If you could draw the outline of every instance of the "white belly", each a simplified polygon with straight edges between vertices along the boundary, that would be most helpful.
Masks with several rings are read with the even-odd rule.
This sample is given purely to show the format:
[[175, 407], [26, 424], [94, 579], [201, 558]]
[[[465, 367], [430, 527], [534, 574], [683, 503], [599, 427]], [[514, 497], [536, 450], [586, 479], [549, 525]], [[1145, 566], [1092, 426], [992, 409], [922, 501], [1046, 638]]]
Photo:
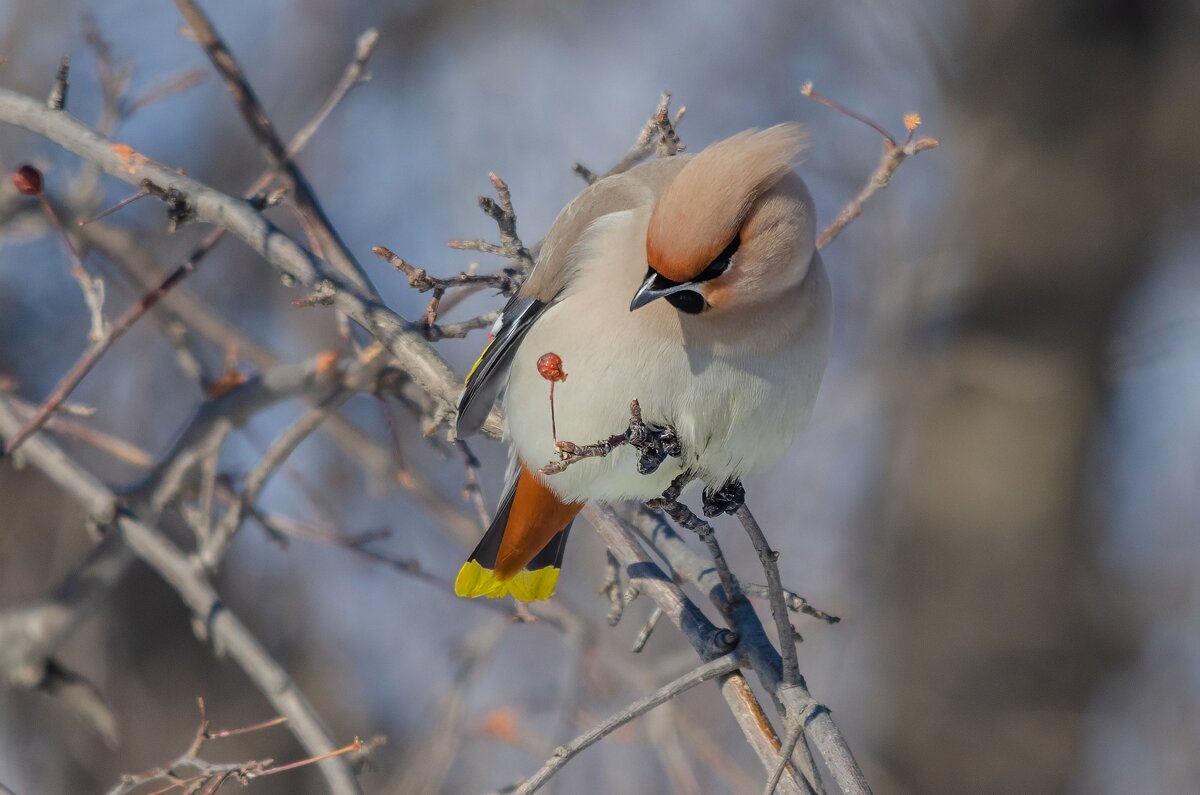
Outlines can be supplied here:
[[607, 457], [580, 461], [547, 481], [560, 496], [572, 501], [646, 499], [659, 495], [686, 466], [712, 487], [772, 464], [786, 449], [810, 415], [827, 357], [828, 325], [828, 288], [823, 270], [816, 261], [819, 299], [807, 336], [799, 343], [779, 346], [776, 350], [737, 356], [707, 355], [680, 343], [676, 309], [661, 301], [630, 313], [628, 307], [639, 278], [635, 276], [628, 290], [578, 290], [551, 307], [532, 327], [515, 355], [505, 399], [507, 430], [519, 458], [534, 471], [557, 457], [551, 430], [550, 384], [537, 373], [536, 360], [548, 351], [560, 355], [568, 378], [555, 386], [555, 415], [558, 439], [587, 445], [626, 430], [631, 399], [639, 399], [646, 422], [672, 425], [680, 435], [685, 458], [668, 460], [652, 475], [640, 475], [636, 469], [637, 452], [623, 447]]

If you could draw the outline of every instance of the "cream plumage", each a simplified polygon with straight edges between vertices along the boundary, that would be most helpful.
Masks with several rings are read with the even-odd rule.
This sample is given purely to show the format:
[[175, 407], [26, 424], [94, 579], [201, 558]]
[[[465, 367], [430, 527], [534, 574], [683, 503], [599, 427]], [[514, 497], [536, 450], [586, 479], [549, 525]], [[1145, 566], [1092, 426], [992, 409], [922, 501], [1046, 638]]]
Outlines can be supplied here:
[[[459, 594], [544, 599], [552, 593], [569, 525], [583, 502], [657, 497], [685, 467], [713, 490], [776, 461], [809, 417], [828, 357], [831, 292], [817, 249], [812, 198], [792, 166], [805, 144], [801, 127], [789, 124], [733, 136], [697, 154], [655, 161], [595, 183], [569, 204], [554, 222], [535, 270], [503, 313], [495, 338], [468, 379], [459, 414], [459, 435], [476, 431], [504, 383], [506, 428], [515, 459], [514, 475], [491, 528], [458, 577]], [[637, 398], [646, 422], [675, 428], [682, 444], [683, 458], [669, 459], [652, 475], [638, 474], [635, 450], [626, 447], [548, 477], [533, 473], [556, 457], [546, 382], [538, 373], [537, 359], [548, 351], [560, 355], [569, 378], [555, 386], [557, 436], [583, 445], [622, 431], [628, 425], [630, 400]]]

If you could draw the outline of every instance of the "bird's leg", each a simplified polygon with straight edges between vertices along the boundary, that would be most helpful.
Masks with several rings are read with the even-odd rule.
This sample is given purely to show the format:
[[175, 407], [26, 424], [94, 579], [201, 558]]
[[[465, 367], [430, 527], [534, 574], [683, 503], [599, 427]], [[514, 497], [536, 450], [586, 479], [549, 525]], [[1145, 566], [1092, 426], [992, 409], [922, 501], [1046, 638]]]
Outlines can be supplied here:
[[735, 514], [745, 501], [745, 489], [739, 480], [731, 479], [718, 489], [705, 488], [703, 492], [703, 512], [706, 517], [712, 518], [724, 514]]
[[558, 453], [558, 459], [547, 464], [539, 470], [542, 475], [555, 475], [583, 459], [607, 456], [620, 446], [628, 445], [639, 451], [638, 470], [642, 475], [654, 473], [667, 457], [679, 457], [684, 453], [676, 429], [668, 425], [662, 426], [645, 422], [642, 417], [639, 402], [635, 399], [630, 404], [630, 422], [625, 432], [588, 445], [580, 445], [564, 440], [558, 440], [555, 445]]
[[682, 446], [676, 430], [667, 424], [663, 426], [647, 423], [642, 419], [640, 405], [636, 399], [630, 405], [631, 418], [629, 427], [626, 432], [628, 443], [640, 452], [637, 467], [640, 474], [646, 475], [655, 472], [668, 457], [680, 457], [682, 453]]

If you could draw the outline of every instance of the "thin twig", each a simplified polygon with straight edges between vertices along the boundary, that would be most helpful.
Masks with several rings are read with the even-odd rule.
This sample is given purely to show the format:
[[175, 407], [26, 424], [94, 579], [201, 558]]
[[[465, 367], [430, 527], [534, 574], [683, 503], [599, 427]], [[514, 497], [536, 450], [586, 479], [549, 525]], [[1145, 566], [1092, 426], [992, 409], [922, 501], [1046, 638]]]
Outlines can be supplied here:
[[60, 62], [53, 85], [46, 102], [46, 107], [51, 110], [58, 111], [64, 110], [66, 104], [69, 85], [70, 57], [65, 55], [61, 57]]
[[606, 595], [610, 603], [610, 609], [606, 616], [606, 620], [610, 627], [615, 627], [620, 621], [624, 612], [625, 602], [622, 598], [622, 592], [620, 578], [620, 564], [611, 550], [606, 550], [606, 557], [605, 578], [601, 585], [600, 592]]
[[780, 751], [779, 762], [769, 778], [763, 791], [763, 795], [773, 795], [784, 772], [790, 763], [793, 752], [803, 733], [803, 726], [797, 723], [790, 731]]
[[571, 759], [585, 749], [619, 728], [661, 704], [704, 682], [735, 671], [740, 663], [734, 655], [725, 655], [704, 664], [663, 686], [653, 693], [636, 701], [559, 748], [542, 767], [519, 786], [516, 791], [518, 795], [528, 795], [538, 790]]
[[[794, 612], [798, 612], [823, 621], [828, 624], [835, 624], [841, 621], [840, 617], [833, 615], [814, 606], [803, 597], [785, 588], [783, 594], [787, 607]], [[742, 583], [742, 589], [747, 595], [764, 599], [770, 599], [770, 589], [765, 585], [750, 583]]]
[[[252, 779], [293, 770], [352, 752], [362, 751], [370, 745], [356, 738], [353, 742], [340, 748], [293, 762], [275, 766], [270, 758], [237, 763], [212, 763], [198, 756], [206, 741], [261, 731], [285, 723], [287, 718], [279, 717], [236, 729], [211, 730], [203, 699], [199, 697], [200, 722], [191, 743], [185, 751], [174, 759], [141, 773], [123, 775], [119, 783], [108, 791], [107, 795], [127, 795], [145, 784], [166, 781], [170, 784], [149, 794], [158, 795], [182, 788], [188, 793], [201, 793], [214, 795], [224, 783], [233, 780], [245, 785]], [[186, 768], [197, 771], [192, 775], [184, 777], [178, 771]]]
[[480, 196], [478, 200], [481, 209], [496, 222], [500, 236], [500, 245], [481, 240], [452, 240], [447, 243], [450, 248], [462, 250], [475, 250], [511, 259], [521, 273], [526, 273], [533, 268], [534, 262], [532, 255], [523, 243], [516, 230], [516, 217], [509, 189], [505, 181], [493, 172], [489, 172], [489, 179], [497, 193], [499, 203], [486, 196]]
[[783, 663], [783, 680], [785, 685], [797, 685], [800, 680], [799, 666], [795, 640], [795, 631], [791, 624], [778, 567], [778, 553], [771, 549], [763, 531], [745, 503], [737, 509], [736, 514], [750, 538], [758, 555], [766, 577], [772, 611], [777, 628]]
[[[377, 300], [377, 295], [366, 272], [353, 256], [334, 228], [317, 199], [306, 177], [295, 162], [233, 55], [206, 15], [193, 0], [175, 0], [175, 5], [193, 35], [210, 59], [226, 86], [244, 120], [274, 168], [286, 176], [292, 187], [294, 200], [301, 213], [309, 219], [319, 247], [328, 261], [355, 285]], [[366, 49], [368, 55], [373, 46], [372, 42]]]
[[462, 439], [456, 439], [454, 444], [462, 454], [465, 473], [465, 480], [463, 490], [463, 495], [473, 506], [480, 521], [481, 527], [486, 529], [490, 523], [491, 519], [479, 481], [478, 474], [480, 467], [480, 461], [475, 455], [466, 441]]
[[899, 143], [878, 123], [814, 92], [810, 81], [801, 90], [802, 94], [870, 127], [883, 137], [883, 154], [880, 163], [863, 188], [839, 213], [837, 217], [820, 233], [816, 246], [819, 251], [835, 239], [843, 229], [861, 214], [866, 203], [875, 193], [888, 186], [895, 171], [905, 159], [921, 152], [936, 148], [941, 141], [931, 137], [913, 138], [913, 134], [920, 124], [920, 117], [915, 114], [906, 115], [905, 122], [908, 134], [903, 143]]
[[663, 614], [662, 609], [656, 606], [652, 610], [645, 623], [637, 635], [631, 648], [632, 653], [639, 653], [643, 651], [645, 646], [656, 627]]
[[[309, 754], [315, 757], [337, 750], [319, 716], [288, 674], [219, 597], [210, 584], [189, 562], [187, 557], [157, 528], [141, 521], [127, 511], [116, 514], [113, 533], [119, 531], [131, 550], [173, 588], [201, 625], [205, 627], [212, 642], [237, 663], [279, 713], [289, 719], [289, 728]], [[27, 461], [44, 472], [73, 496], [89, 507], [102, 500], [116, 506], [118, 498], [103, 484], [43, 437], [35, 437], [22, 449]], [[358, 795], [360, 789], [349, 766], [341, 758], [328, 758], [318, 764], [331, 791], [343, 795]], [[0, 430], [6, 431], [14, 426], [14, 416], [0, 397]]]
[[[101, 339], [81, 357], [44, 402], [38, 412], [21, 431], [6, 443], [4, 453], [9, 455], [50, 416], [58, 404], [67, 398], [115, 341], [185, 278], [195, 271], [200, 262], [208, 255], [224, 235], [225, 229], [219, 226], [211, 232], [188, 256], [155, 287], [145, 294], [118, 319]], [[372, 28], [359, 37], [355, 57], [319, 111], [290, 141], [287, 150], [288, 158], [295, 157], [309, 142], [321, 123], [354, 86], [362, 82], [366, 63], [379, 37]], [[245, 199], [252, 200], [266, 190], [274, 176], [274, 169], [263, 173], [244, 193]], [[145, 183], [154, 184], [151, 180], [143, 180], [140, 187], [143, 192], [149, 192]]]
[[376, 246], [371, 249], [374, 254], [390, 264], [406, 276], [410, 287], [422, 293], [431, 290], [448, 290], [453, 288], [490, 286], [495, 288], [505, 295], [511, 294], [519, 284], [514, 273], [503, 272], [484, 274], [463, 273], [447, 278], [432, 277], [425, 269], [414, 266], [385, 246]]
[[745, 598], [737, 579], [728, 565], [711, 524], [697, 516], [685, 505], [677, 500], [684, 486], [691, 480], [691, 473], [685, 472], [674, 480], [671, 485], [660, 498], [647, 501], [647, 506], [653, 509], [660, 509], [672, 518], [680, 526], [695, 532], [708, 549], [721, 582], [727, 611]]
[[248, 507], [254, 505], [270, 477], [311, 433], [354, 394], [354, 389], [341, 387], [306, 413], [301, 419], [286, 430], [278, 437], [247, 476], [241, 498], [227, 509], [211, 536], [200, 547], [197, 553], [198, 562], [209, 571], [214, 570], [241, 523]]
[[625, 172], [644, 160], [653, 152], [659, 157], [672, 156], [685, 148], [675, 129], [684, 116], [686, 108], [681, 105], [672, 120], [669, 111], [670, 93], [665, 91], [661, 95], [659, 105], [643, 127], [629, 151], [618, 163], [602, 175], [598, 176], [581, 163], [574, 163], [571, 169], [589, 184], [593, 184], [601, 178]]
[[207, 80], [207, 72], [197, 67], [192, 67], [178, 74], [167, 78], [149, 88], [125, 104], [122, 110], [125, 116], [130, 116], [147, 107], [168, 97], [188, 91], [192, 88], [200, 85]]
[[628, 444], [639, 452], [637, 467], [639, 473], [645, 475], [656, 471], [666, 458], [682, 456], [682, 447], [676, 430], [668, 426], [657, 426], [643, 421], [639, 400], [635, 399], [630, 402], [630, 421], [625, 431], [588, 445], [581, 445], [565, 440], [555, 440], [555, 446], [559, 457], [540, 468], [539, 472], [544, 475], [554, 475], [562, 472], [572, 465], [589, 458], [606, 457], [618, 448]]

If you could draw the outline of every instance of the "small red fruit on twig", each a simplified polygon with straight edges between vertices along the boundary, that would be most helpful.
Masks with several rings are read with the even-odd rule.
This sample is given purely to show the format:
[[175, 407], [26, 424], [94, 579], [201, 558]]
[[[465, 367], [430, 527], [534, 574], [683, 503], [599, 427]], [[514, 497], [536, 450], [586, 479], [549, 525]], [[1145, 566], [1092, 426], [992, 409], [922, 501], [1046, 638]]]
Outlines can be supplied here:
[[565, 381], [568, 375], [562, 370], [563, 364], [561, 357], [557, 353], [549, 352], [541, 356], [537, 362], [538, 373], [545, 379], [551, 382]]
[[13, 173], [12, 178], [13, 183], [19, 192], [28, 196], [36, 196], [42, 192], [43, 180], [41, 172], [34, 166], [26, 164], [20, 167]]
[[537, 361], [537, 369], [542, 378], [550, 382], [550, 404], [552, 424], [552, 437], [557, 447], [557, 437], [554, 400], [554, 387], [556, 382], [567, 380], [567, 375], [564, 371], [562, 358], [557, 353], [549, 352], [542, 355]]

